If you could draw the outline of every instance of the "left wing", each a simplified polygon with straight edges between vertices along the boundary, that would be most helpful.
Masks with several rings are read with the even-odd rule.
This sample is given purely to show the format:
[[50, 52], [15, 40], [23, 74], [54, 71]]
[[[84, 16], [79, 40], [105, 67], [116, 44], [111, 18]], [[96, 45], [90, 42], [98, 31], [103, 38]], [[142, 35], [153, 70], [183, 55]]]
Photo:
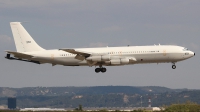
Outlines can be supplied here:
[[92, 53], [87, 52], [83, 51], [81, 51], [73, 49], [58, 49], [61, 50], [74, 54], [78, 54], [84, 56], [90, 56]]
[[89, 57], [92, 53], [87, 52], [83, 51], [81, 51], [73, 49], [58, 49], [61, 50], [74, 54], [78, 54], [75, 56], [75, 59], [82, 60], [82, 61], [87, 57]]

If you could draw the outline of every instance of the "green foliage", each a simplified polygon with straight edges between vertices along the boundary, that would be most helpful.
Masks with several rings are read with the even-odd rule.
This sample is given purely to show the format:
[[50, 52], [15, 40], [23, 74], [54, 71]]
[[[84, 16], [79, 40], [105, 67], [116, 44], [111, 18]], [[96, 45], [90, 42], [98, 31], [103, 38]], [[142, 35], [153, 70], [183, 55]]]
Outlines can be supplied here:
[[[80, 104], [85, 107], [141, 107], [141, 100], [140, 96], [142, 95], [142, 105], [147, 107], [149, 97], [151, 97], [152, 107], [158, 107], [164, 105], [169, 105], [173, 103], [181, 103], [185, 102], [189, 100], [198, 104], [200, 104], [200, 90], [195, 90], [191, 91], [184, 89], [184, 91], [180, 90], [175, 90], [163, 87], [141, 87], [121, 86], [99, 86], [95, 87], [45, 87], [11, 88], [0, 88], [0, 105], [7, 105], [7, 97], [1, 97], [7, 94], [2, 94], [10, 91], [14, 91], [15, 95], [17, 98], [17, 106], [20, 108], [42, 107], [63, 108], [76, 108]], [[153, 90], [150, 93], [149, 90]]]
[[79, 111], [83, 111], [82, 106], [83, 105], [79, 105]]
[[99, 110], [99, 112], [108, 112], [108, 110], [106, 109], [103, 109]]
[[83, 111], [82, 105], [79, 105], [79, 107], [74, 109], [76, 110], [74, 111]]
[[140, 110], [135, 110], [131, 112], [147, 112], [149, 111], [138, 109]]
[[198, 103], [192, 103], [194, 102], [187, 101], [186, 103], [178, 104], [173, 104], [168, 107], [167, 107], [165, 111], [168, 112], [196, 112], [200, 111], [200, 105], [196, 104]]

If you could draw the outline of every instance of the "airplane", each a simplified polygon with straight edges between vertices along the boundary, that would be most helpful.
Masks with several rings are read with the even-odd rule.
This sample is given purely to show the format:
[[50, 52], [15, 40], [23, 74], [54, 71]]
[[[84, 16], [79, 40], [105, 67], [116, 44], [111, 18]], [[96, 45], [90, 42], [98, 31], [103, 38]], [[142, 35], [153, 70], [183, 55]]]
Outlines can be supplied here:
[[[39, 46], [29, 34], [21, 24], [21, 22], [10, 22], [10, 24], [16, 48], [17, 51], [4, 51], [8, 53], [5, 58], [11, 60], [16, 60], [34, 63], [39, 64], [49, 63], [53, 66], [57, 65], [70, 66], [91, 66], [89, 67], [95, 66], [95, 72], [97, 73], [101, 72], [103, 73], [108, 70], [102, 66], [117, 66], [137, 64], [152, 63], [172, 63], [172, 69], [176, 69], [175, 63], [182, 61], [195, 56], [195, 53], [191, 51], [184, 47], [173, 45], [163, 45], [139, 46], [134, 46], [112, 47], [87, 48], [64, 48], [51, 50], [47, 50]], [[11, 57], [12, 54], [15, 57]]]

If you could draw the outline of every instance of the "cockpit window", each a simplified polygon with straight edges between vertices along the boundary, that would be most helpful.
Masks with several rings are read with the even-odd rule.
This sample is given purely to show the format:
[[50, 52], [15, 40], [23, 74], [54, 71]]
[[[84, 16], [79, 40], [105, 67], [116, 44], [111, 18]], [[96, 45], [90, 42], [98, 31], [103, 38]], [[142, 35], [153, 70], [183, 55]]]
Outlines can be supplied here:
[[190, 51], [186, 48], [184, 48], [183, 51]]

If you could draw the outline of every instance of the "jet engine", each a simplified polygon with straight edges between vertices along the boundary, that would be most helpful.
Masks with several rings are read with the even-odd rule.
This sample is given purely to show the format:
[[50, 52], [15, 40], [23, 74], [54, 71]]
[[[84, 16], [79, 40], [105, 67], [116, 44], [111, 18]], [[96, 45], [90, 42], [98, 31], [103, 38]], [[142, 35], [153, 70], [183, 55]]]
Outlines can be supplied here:
[[102, 55], [98, 56], [91, 56], [85, 59], [88, 61], [102, 62], [103, 61], [110, 61], [110, 56], [108, 55]]
[[105, 61], [106, 64], [113, 65], [122, 65], [129, 64], [129, 59], [125, 58], [123, 59], [113, 59], [109, 61]]

